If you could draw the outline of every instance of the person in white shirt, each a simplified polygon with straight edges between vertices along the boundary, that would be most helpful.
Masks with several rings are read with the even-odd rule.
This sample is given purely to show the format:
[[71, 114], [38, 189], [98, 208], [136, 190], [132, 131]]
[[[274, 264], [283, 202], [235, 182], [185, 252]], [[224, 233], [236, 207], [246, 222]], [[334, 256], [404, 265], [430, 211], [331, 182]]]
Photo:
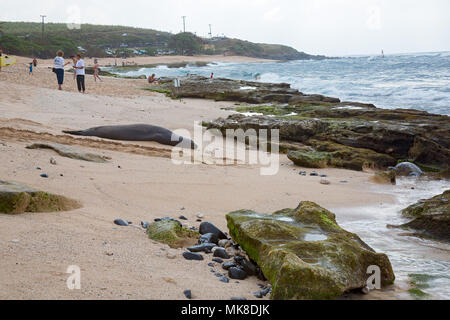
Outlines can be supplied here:
[[71, 63], [69, 62], [64, 64], [64, 60], [63, 55], [64, 55], [63, 51], [59, 50], [56, 54], [57, 55], [54, 60], [54, 65], [53, 72], [56, 74], [58, 83], [58, 89], [62, 91], [62, 87], [64, 80], [64, 67], [69, 64]]
[[84, 61], [81, 56], [81, 54], [77, 54], [76, 57], [76, 63], [74, 67], [76, 75], [77, 81], [78, 91], [81, 93], [85, 93], [85, 65]]

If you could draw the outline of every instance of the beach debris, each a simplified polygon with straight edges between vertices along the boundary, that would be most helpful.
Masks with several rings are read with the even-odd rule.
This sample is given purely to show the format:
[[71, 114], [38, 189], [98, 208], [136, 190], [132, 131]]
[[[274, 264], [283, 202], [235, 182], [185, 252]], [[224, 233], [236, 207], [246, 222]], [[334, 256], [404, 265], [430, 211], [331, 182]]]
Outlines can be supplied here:
[[101, 155], [85, 152], [81, 151], [75, 147], [61, 144], [53, 143], [36, 143], [26, 146], [27, 149], [51, 149], [57, 153], [61, 156], [66, 157], [72, 159], [85, 161], [99, 163], [105, 163], [112, 159], [111, 158]]
[[68, 211], [80, 208], [81, 207], [80, 203], [76, 201], [63, 196], [57, 195], [42, 191], [37, 190], [21, 184], [3, 181], [0, 180], [0, 213], [13, 214], [20, 214], [26, 212], [38, 213], [39, 212], [47, 212]]
[[186, 260], [196, 261], [200, 261], [204, 260], [203, 256], [202, 255], [198, 253], [189, 252], [185, 252], [184, 251], [183, 256]]
[[50, 164], [55, 165], [57, 165], [57, 162], [56, 161], [52, 156], [49, 161], [50, 161]]
[[115, 224], [119, 226], [129, 226], [129, 225], [128, 221], [126, 221], [122, 219], [116, 219], [115, 221], [114, 219], [114, 224]]
[[301, 202], [296, 209], [288, 209], [272, 214], [262, 214], [249, 210], [243, 210], [230, 213], [226, 216], [231, 235], [240, 246], [246, 249], [249, 260], [244, 257], [234, 259], [239, 268], [233, 267], [229, 269], [229, 276], [238, 276], [240, 270], [246, 274], [256, 272], [258, 278], [266, 277], [273, 284], [272, 299], [331, 299], [339, 297], [347, 291], [362, 288], [367, 285], [367, 268], [374, 265], [381, 267], [381, 285], [386, 286], [392, 284], [395, 278], [389, 259], [385, 254], [377, 253], [365, 243], [355, 234], [346, 231], [338, 225], [334, 214], [312, 202]]

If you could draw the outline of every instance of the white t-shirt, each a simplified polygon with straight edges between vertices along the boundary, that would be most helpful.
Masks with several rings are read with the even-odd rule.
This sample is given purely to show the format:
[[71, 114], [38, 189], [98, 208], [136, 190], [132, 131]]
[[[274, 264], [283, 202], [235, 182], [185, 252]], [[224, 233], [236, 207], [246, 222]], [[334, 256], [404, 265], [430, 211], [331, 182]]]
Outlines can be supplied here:
[[[75, 69], [76, 75], [85, 75], [85, 70], [84, 66], [85, 67], [84, 61], [83, 59], [79, 59], [81, 60], [77, 61], [76, 65], [77, 69]], [[78, 69], [79, 67], [83, 67], [83, 69]]]
[[54, 68], [57, 69], [64, 69], [64, 58], [62, 57], [57, 56], [56, 58], [55, 56], [54, 63]]

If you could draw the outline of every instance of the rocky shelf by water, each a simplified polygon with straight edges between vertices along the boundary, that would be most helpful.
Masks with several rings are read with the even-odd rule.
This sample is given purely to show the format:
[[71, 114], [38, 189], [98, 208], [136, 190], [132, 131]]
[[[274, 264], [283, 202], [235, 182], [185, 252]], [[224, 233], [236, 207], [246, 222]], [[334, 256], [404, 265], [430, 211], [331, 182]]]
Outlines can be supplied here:
[[447, 169], [450, 163], [450, 117], [409, 109], [398, 109], [390, 110], [377, 108], [373, 105], [355, 102], [344, 102], [336, 98], [319, 95], [308, 95], [291, 88], [289, 84], [277, 84], [224, 79], [213, 79], [197, 76], [181, 77], [181, 88], [174, 88], [173, 79], [165, 78], [160, 85], [149, 87], [148, 90], [164, 93], [174, 98], [199, 98], [220, 101], [233, 101], [240, 104], [234, 110], [238, 112], [225, 119], [221, 118], [205, 123], [205, 127], [218, 129], [224, 132], [228, 129], [280, 129], [280, 150], [289, 154], [289, 158], [299, 166], [316, 168], [333, 167], [361, 170], [366, 168], [383, 169], [407, 160], [419, 165], [424, 171], [436, 171]]
[[402, 211], [402, 215], [407, 218], [411, 218], [411, 221], [398, 227], [408, 230], [413, 230], [413, 235], [450, 242], [450, 189], [441, 194], [430, 199], [422, 200], [417, 203], [410, 206]]

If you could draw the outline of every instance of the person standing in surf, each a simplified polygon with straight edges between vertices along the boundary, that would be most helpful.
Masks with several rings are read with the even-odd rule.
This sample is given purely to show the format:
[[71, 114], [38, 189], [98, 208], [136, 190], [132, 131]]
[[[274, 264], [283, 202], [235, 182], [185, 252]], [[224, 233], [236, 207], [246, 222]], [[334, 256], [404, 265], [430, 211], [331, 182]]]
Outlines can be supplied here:
[[64, 81], [64, 67], [69, 64], [71, 62], [65, 63], [64, 64], [64, 60], [63, 55], [64, 55], [63, 51], [59, 50], [56, 54], [57, 55], [54, 60], [54, 65], [53, 72], [56, 74], [57, 78], [58, 86], [58, 90], [62, 90], [62, 86]]
[[76, 75], [77, 84], [78, 90], [81, 93], [85, 93], [85, 64], [83, 59], [82, 58], [81, 54], [77, 54], [76, 57], [76, 64], [74, 67]]

